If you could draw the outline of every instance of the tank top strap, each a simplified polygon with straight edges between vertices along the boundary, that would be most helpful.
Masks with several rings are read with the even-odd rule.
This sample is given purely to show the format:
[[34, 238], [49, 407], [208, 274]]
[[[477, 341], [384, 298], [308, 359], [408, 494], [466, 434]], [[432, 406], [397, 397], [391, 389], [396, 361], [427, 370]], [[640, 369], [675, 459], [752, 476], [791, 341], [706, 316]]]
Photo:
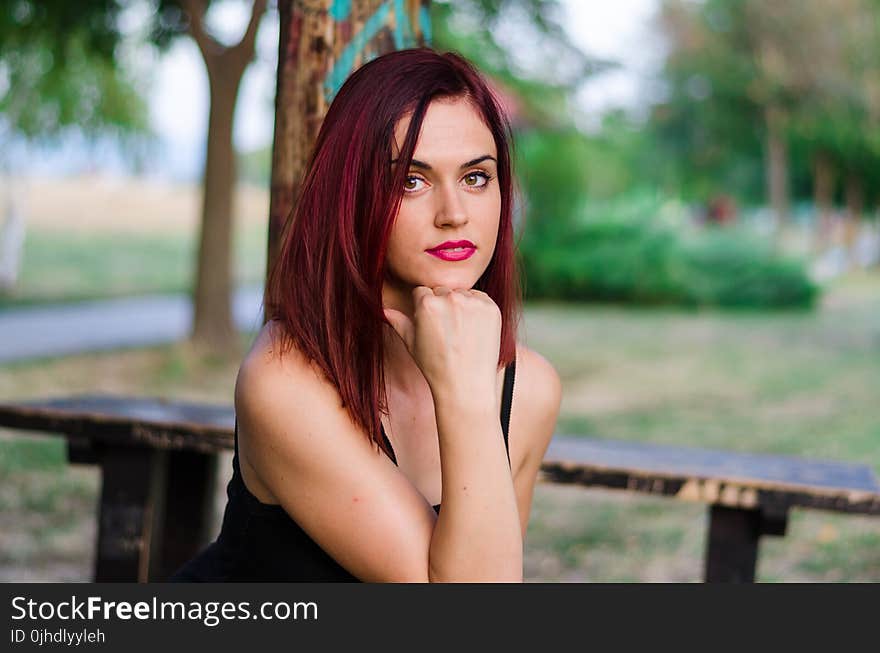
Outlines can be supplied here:
[[509, 425], [516, 365], [516, 356], [506, 368], [503, 385], [501, 412], [502, 427], [505, 446], [507, 453], [508, 461], [510, 466], [510, 457], [508, 437]]

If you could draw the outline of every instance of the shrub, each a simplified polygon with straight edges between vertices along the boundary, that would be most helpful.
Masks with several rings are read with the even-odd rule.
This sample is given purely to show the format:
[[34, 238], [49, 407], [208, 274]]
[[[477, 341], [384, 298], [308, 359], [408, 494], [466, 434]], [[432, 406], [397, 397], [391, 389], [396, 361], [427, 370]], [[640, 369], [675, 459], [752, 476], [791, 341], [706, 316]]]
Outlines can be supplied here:
[[532, 234], [526, 229], [520, 248], [524, 270], [526, 298], [635, 303], [768, 308], [812, 306], [818, 290], [809, 278], [804, 261], [786, 259], [776, 254], [769, 245], [743, 227], [719, 227], [699, 228], [691, 225], [685, 212], [651, 198], [637, 197], [614, 202], [587, 205], [580, 218], [555, 231], [544, 228]]

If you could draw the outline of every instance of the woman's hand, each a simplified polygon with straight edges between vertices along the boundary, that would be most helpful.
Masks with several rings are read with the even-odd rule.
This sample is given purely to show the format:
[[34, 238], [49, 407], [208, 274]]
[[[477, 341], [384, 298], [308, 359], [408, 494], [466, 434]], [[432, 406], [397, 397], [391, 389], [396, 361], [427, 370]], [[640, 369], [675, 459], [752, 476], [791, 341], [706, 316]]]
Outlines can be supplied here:
[[434, 396], [451, 394], [462, 400], [476, 399], [484, 401], [486, 397], [495, 395], [502, 320], [499, 308], [487, 294], [477, 290], [460, 289], [452, 290], [441, 285], [433, 289], [423, 286], [413, 288], [414, 314], [412, 322], [403, 312], [388, 308], [384, 309], [385, 315], [394, 330], [401, 338], [428, 382]]

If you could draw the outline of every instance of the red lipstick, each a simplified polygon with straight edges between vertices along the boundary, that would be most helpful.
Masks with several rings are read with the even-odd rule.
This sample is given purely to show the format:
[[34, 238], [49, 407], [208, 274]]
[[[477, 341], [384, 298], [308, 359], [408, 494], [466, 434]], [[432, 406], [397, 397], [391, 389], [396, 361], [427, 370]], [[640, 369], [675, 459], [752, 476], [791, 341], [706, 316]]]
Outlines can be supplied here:
[[471, 257], [476, 250], [476, 246], [469, 240], [458, 240], [456, 241], [447, 241], [425, 251], [443, 260], [452, 261], [464, 260]]

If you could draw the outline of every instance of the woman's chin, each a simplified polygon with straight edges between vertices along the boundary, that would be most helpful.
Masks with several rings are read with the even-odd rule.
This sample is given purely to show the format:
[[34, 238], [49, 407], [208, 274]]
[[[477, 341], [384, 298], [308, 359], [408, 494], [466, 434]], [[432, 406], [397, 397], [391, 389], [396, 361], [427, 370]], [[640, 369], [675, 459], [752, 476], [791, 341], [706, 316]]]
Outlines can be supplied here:
[[430, 278], [424, 285], [428, 287], [435, 288], [440, 286], [444, 286], [453, 289], [471, 289], [477, 281], [470, 275], [451, 275], [437, 275]]

